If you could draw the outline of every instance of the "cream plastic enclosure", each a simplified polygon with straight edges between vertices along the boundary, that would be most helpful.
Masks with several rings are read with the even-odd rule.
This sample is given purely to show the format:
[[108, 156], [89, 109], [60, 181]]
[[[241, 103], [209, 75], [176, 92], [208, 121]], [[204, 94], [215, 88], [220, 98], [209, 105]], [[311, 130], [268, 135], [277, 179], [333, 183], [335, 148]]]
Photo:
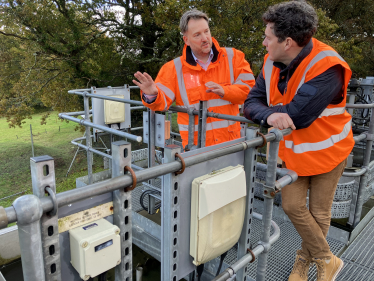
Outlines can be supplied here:
[[205, 263], [217, 257], [231, 248], [239, 239], [242, 229], [244, 220], [246, 196], [246, 182], [244, 169], [242, 165], [234, 167], [230, 166], [225, 168], [200, 177], [193, 180], [192, 184], [191, 205], [190, 249], [190, 254], [194, 259], [193, 263], [197, 265]]
[[80, 276], [83, 280], [87, 280], [96, 276], [114, 267], [121, 262], [121, 256], [120, 237], [119, 235], [120, 229], [116, 226], [104, 219], [101, 219], [73, 229], [69, 231], [70, 241], [71, 263], [78, 272]]
[[[125, 105], [124, 103], [108, 100], [104, 100], [104, 118], [105, 124], [121, 123], [125, 121]], [[125, 98], [122, 96], [117, 95], [115, 96], [108, 96], [110, 97], [121, 98]]]

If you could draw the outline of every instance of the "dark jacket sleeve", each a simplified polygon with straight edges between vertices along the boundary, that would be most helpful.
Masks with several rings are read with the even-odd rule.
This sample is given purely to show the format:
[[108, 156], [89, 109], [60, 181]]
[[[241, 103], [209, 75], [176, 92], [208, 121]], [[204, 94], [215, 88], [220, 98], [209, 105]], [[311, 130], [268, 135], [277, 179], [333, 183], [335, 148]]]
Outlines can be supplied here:
[[[282, 106], [276, 106], [266, 110], [262, 109], [263, 107], [267, 107], [265, 82], [261, 74], [262, 82], [259, 80], [259, 86], [262, 90], [260, 95], [258, 90], [252, 99], [252, 92], [255, 88], [252, 89], [247, 98], [244, 109], [245, 117], [259, 124], [263, 119], [266, 126], [267, 125], [266, 120], [270, 114], [275, 112], [286, 113], [291, 117], [297, 130], [309, 127], [318, 117], [329, 104], [337, 104], [341, 102], [343, 98], [343, 93], [342, 88], [344, 84], [344, 79], [343, 68], [339, 65], [335, 65], [324, 72], [301, 86], [294, 98], [289, 104]], [[256, 79], [256, 86], [258, 84]]]
[[268, 107], [267, 103], [266, 90], [265, 81], [261, 71], [259, 75], [256, 80], [255, 86], [251, 90], [246, 99], [244, 105], [244, 116], [248, 119], [253, 121], [259, 125], [263, 119], [264, 122], [264, 126], [268, 126], [266, 122], [268, 116], [275, 112], [277, 112], [274, 107]]

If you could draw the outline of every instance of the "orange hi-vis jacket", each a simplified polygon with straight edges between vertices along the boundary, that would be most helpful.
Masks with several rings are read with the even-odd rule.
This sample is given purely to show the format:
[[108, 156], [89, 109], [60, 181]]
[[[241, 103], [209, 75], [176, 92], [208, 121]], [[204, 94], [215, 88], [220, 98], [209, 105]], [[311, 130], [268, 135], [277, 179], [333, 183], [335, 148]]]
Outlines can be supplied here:
[[313, 48], [310, 54], [301, 62], [288, 82], [287, 86], [283, 95], [279, 91], [277, 86], [279, 78], [280, 69], [273, 66], [273, 63], [266, 54], [264, 61], [263, 74], [265, 80], [267, 100], [268, 106], [283, 105], [290, 103], [300, 87], [305, 83], [326, 71], [333, 66], [338, 64], [342, 66], [344, 70], [344, 83], [342, 90], [344, 94], [342, 102], [338, 104], [330, 104], [308, 128], [293, 131], [290, 135], [284, 136], [284, 140], [280, 141], [279, 156], [286, 164], [288, 169], [294, 170], [300, 176], [308, 176], [320, 174], [328, 172], [335, 168], [341, 162], [348, 157], [354, 145], [354, 141], [351, 126], [351, 115], [345, 110], [347, 89], [351, 75], [351, 71], [348, 65], [340, 55], [331, 47], [313, 38]]
[[[155, 81], [158, 89], [158, 94], [156, 99], [153, 103], [149, 104], [143, 101], [143, 104], [154, 111], [165, 111], [175, 102], [177, 107], [199, 109], [199, 101], [207, 101], [207, 109], [216, 113], [231, 115], [239, 115], [239, 105], [243, 104], [250, 90], [255, 84], [254, 76], [249, 64], [245, 59], [244, 55], [241, 51], [231, 48], [221, 48], [216, 40], [212, 38], [213, 44], [212, 48], [213, 52], [213, 58], [206, 71], [198, 64], [193, 60], [190, 47], [185, 45], [183, 51], [183, 55], [165, 64], [161, 69]], [[206, 146], [212, 145], [235, 139], [240, 137], [240, 126], [239, 122], [224, 120], [211, 117], [207, 117], [206, 132]], [[181, 135], [183, 147], [187, 146], [188, 140], [188, 133], [189, 115], [186, 113], [178, 113], [178, 119], [179, 131]], [[220, 98], [217, 94], [206, 92], [207, 88], [204, 84], [210, 81], [217, 83], [221, 85], [225, 92], [224, 97]], [[197, 144], [198, 130], [198, 116], [195, 116], [195, 124], [194, 143]]]

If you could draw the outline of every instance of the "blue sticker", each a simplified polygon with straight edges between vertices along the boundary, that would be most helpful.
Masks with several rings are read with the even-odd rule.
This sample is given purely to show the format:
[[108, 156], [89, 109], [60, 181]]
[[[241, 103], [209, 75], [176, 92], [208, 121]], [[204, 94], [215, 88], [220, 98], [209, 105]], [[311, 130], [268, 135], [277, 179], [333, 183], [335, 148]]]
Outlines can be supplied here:
[[95, 223], [88, 225], [82, 228], [85, 230], [89, 230], [90, 229], [99, 226]]

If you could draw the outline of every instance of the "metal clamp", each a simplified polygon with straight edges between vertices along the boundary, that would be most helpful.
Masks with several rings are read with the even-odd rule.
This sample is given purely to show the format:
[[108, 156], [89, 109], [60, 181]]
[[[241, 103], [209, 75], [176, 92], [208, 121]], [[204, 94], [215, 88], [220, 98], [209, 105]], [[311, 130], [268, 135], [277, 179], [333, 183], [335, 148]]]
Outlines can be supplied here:
[[268, 252], [270, 250], [271, 246], [271, 245], [272, 244], [261, 241], [258, 241], [258, 245], [260, 245], [264, 247], [264, 252]]
[[129, 166], [125, 166], [124, 170], [127, 171], [129, 171], [132, 177], [132, 185], [129, 186], [125, 188], [125, 192], [131, 191], [136, 187], [137, 183], [137, 179], [135, 173], [131, 167]]
[[178, 175], [183, 173], [185, 169], [185, 162], [183, 158], [177, 153], [176, 152], [175, 157], [179, 158], [180, 162], [181, 160], [182, 166], [182, 167], [179, 171], [175, 172], [175, 175]]
[[53, 205], [53, 210], [47, 213], [48, 215], [53, 217], [54, 216], [57, 214], [58, 206], [56, 196], [52, 189], [48, 186], [45, 189], [45, 191], [50, 197], [52, 201]]
[[264, 184], [263, 187], [263, 193], [264, 197], [270, 198], [271, 199], [275, 197], [276, 193], [275, 188], [272, 186], [268, 186]]
[[5, 211], [4, 207], [0, 206], [0, 229], [6, 228], [8, 224], [8, 220], [6, 211]]
[[261, 136], [263, 139], [263, 144], [259, 146], [256, 147], [256, 149], [264, 147], [267, 143], [267, 141], [265, 135], [259, 132], [257, 132], [257, 136]]
[[255, 261], [256, 257], [252, 250], [249, 248], [247, 248], [247, 253], [250, 253], [252, 257], [252, 260], [249, 262], [252, 263]]
[[371, 134], [366, 132], [365, 135], [366, 133], [366, 140], [374, 140], [374, 134]]

